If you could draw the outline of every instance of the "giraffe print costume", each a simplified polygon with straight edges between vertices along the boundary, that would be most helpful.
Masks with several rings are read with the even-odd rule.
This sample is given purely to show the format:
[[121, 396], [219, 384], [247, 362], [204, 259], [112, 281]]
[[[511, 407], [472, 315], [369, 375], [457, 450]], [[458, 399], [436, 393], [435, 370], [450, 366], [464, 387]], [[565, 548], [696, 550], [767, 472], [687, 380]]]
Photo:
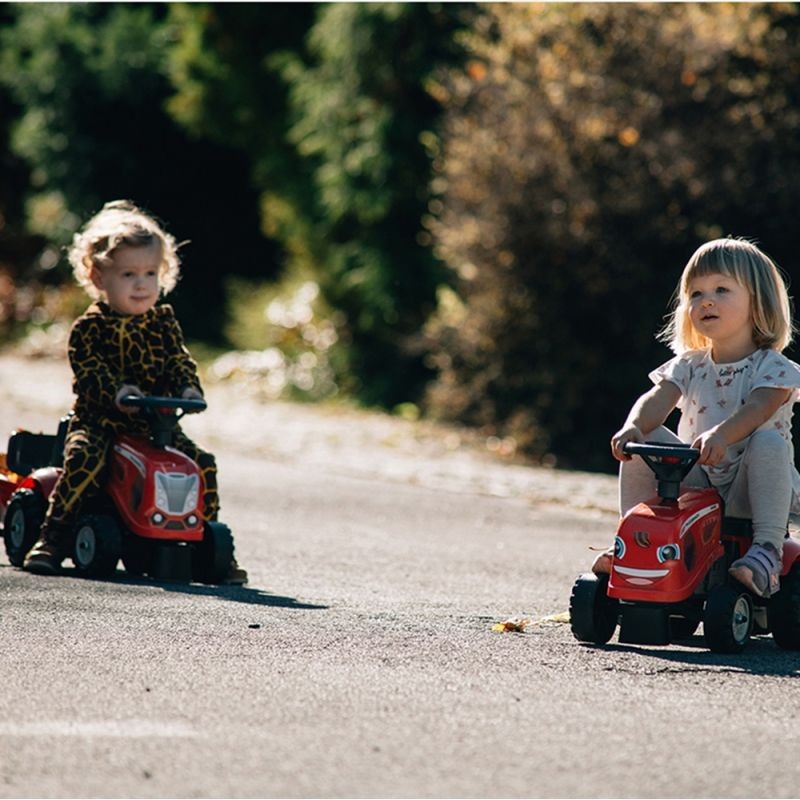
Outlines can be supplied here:
[[[193, 388], [201, 392], [196, 366], [184, 344], [181, 330], [170, 305], [157, 305], [142, 315], [126, 316], [116, 313], [104, 302], [98, 301], [76, 320], [70, 332], [68, 352], [73, 374], [73, 390], [76, 397], [65, 443], [63, 471], [53, 491], [42, 531], [45, 539], [58, 544], [71, 530], [84, 503], [98, 492], [103, 483], [109, 448], [114, 437], [121, 432], [147, 435], [149, 430], [145, 421], [136, 414], [128, 415], [117, 409], [113, 398], [123, 385], [135, 385], [146, 395], [180, 396], [185, 389]], [[173, 446], [197, 462], [201, 470], [204, 492], [204, 518], [215, 519], [219, 508], [214, 457], [196, 446], [179, 428]]]

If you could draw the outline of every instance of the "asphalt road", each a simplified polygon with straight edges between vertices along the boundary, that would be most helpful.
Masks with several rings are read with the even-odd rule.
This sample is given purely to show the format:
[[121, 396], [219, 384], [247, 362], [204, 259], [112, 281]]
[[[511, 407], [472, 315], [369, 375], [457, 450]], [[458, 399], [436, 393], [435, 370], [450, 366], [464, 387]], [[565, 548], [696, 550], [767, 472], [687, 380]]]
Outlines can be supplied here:
[[[574, 577], [590, 561], [589, 545], [604, 545], [613, 533], [613, 480], [498, 465], [438, 437], [380, 418], [277, 405], [265, 408], [233, 389], [210, 390], [211, 410], [187, 423], [187, 430], [219, 455], [223, 517], [235, 532], [239, 560], [250, 570], [250, 586], [221, 588], [127, 579], [122, 571], [111, 581], [37, 577], [14, 569], [0, 555], [0, 797], [799, 797], [798, 736], [800, 656], [778, 650], [770, 638], [756, 639], [742, 656], [713, 656], [698, 635], [688, 646], [654, 647], [578, 644], [562, 620]], [[0, 357], [0, 431], [20, 426], [48, 428], [69, 396], [63, 364], [27, 363]], [[492, 626], [511, 617], [532, 620], [522, 633], [497, 633]]]

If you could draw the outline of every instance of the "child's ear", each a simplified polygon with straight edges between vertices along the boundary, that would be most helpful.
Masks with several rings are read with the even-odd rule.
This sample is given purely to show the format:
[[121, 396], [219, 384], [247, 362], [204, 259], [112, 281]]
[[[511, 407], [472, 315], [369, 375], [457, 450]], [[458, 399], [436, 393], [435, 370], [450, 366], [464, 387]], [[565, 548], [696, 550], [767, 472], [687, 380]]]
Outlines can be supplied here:
[[101, 291], [103, 290], [102, 272], [94, 265], [92, 265], [89, 271], [89, 277], [91, 281], [96, 288]]

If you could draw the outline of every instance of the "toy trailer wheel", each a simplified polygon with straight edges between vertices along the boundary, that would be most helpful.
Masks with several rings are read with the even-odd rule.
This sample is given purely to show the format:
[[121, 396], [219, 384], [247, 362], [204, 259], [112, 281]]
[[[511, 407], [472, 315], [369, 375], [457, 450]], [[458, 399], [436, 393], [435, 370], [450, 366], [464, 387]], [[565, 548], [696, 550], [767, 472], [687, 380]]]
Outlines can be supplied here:
[[573, 585], [569, 608], [572, 633], [577, 640], [599, 644], [606, 644], [613, 635], [617, 625], [619, 611], [617, 600], [607, 597], [608, 576], [588, 573], [580, 576]]
[[769, 624], [776, 644], [783, 649], [792, 650], [800, 650], [800, 564], [795, 564], [781, 580], [781, 587], [779, 592], [770, 600], [768, 614]]
[[204, 528], [204, 540], [195, 547], [192, 560], [192, 571], [193, 579], [200, 582], [211, 584], [221, 583], [227, 576], [233, 556], [233, 539], [230, 529], [224, 524], [217, 522], [206, 522]]
[[27, 489], [21, 489], [14, 493], [4, 515], [4, 540], [7, 555], [11, 564], [18, 567], [22, 566], [25, 557], [39, 537], [40, 531], [45, 515], [45, 503], [43, 497], [33, 490]]
[[703, 622], [706, 643], [711, 651], [719, 653], [736, 653], [741, 652], [749, 640], [753, 626], [754, 619], [752, 599], [747, 592], [729, 585], [721, 585], [712, 589], [707, 598]]
[[81, 518], [77, 524], [72, 560], [77, 570], [83, 577], [108, 577], [115, 572], [122, 548], [122, 536], [119, 526], [113, 517], [106, 515], [92, 515]]

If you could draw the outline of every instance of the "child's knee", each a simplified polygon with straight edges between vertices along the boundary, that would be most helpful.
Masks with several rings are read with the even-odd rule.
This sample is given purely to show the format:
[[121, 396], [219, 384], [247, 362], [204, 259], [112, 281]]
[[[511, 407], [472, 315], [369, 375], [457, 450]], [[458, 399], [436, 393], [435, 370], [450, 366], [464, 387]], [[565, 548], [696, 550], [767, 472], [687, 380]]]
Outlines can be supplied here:
[[84, 481], [88, 475], [95, 476], [94, 482], [100, 482], [106, 466], [107, 456], [104, 448], [88, 446], [84, 448], [74, 446], [65, 455], [63, 465], [64, 474], [68, 476], [79, 475]]
[[649, 442], [660, 444], [680, 444], [681, 442], [680, 438], [671, 430], [665, 426], [659, 426], [645, 436], [645, 439]]
[[747, 445], [747, 456], [750, 460], [754, 459], [765, 458], [772, 460], [785, 460], [788, 464], [790, 459], [789, 452], [786, 441], [780, 433], [776, 430], [758, 430], [751, 435]]

